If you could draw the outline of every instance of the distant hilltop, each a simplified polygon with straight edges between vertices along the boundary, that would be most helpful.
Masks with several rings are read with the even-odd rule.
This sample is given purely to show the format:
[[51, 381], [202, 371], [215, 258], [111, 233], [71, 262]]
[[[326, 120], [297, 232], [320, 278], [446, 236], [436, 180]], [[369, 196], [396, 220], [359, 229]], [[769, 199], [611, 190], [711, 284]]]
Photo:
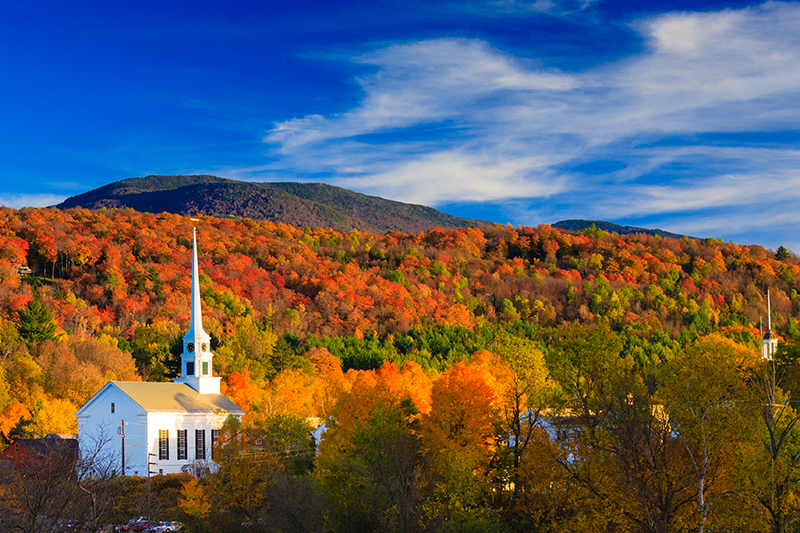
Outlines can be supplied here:
[[659, 229], [650, 229], [624, 225], [620, 225], [604, 221], [596, 220], [570, 219], [554, 223], [551, 227], [572, 231], [582, 231], [593, 226], [601, 230], [622, 235], [640, 233], [650, 235], [680, 239], [686, 236], [684, 235], [673, 233]]
[[[322, 183], [280, 182], [245, 182], [208, 175], [186, 175], [174, 176], [153, 175], [120, 180], [69, 198], [54, 207], [61, 209], [80, 207], [89, 209], [110, 208], [131, 208], [140, 212], [166, 212], [187, 216], [200, 214], [217, 217], [246, 218], [289, 224], [298, 227], [327, 227], [339, 231], [356, 230], [379, 234], [396, 231], [404, 233], [420, 233], [434, 227], [453, 229], [490, 225], [495, 222], [452, 216], [430, 207], [389, 200]], [[598, 220], [569, 219], [554, 223], [552, 227], [572, 231], [581, 231], [592, 226], [611, 233], [625, 234], [638, 233], [676, 238], [684, 236], [662, 230], [625, 226]]]
[[130, 208], [142, 212], [166, 212], [187, 216], [199, 214], [218, 217], [248, 218], [288, 224], [299, 227], [327, 227], [340, 231], [356, 230], [381, 234], [388, 232], [419, 233], [434, 227], [454, 229], [492, 224], [488, 222], [452, 216], [429, 207], [388, 200], [321, 183], [277, 182], [244, 182], [206, 175], [170, 176], [151, 175], [146, 177], [124, 179], [67, 199], [56, 207], [61, 209], [80, 207], [89, 209], [108, 208]]

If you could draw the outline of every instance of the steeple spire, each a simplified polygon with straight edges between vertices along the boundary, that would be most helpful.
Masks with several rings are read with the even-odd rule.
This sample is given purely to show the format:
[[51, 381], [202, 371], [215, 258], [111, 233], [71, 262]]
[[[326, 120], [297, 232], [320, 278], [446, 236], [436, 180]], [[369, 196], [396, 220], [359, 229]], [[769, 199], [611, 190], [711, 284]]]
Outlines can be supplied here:
[[762, 353], [763, 359], [772, 360], [777, 350], [778, 340], [777, 334], [772, 331], [771, 326], [771, 309], [770, 292], [768, 288], [767, 298], [768, 302], [768, 327], [763, 336]]
[[191, 322], [189, 331], [185, 337], [192, 337], [196, 334], [203, 336], [207, 336], [202, 325], [202, 315], [199, 276], [196, 236], [196, 229], [193, 227], [192, 269], [192, 286], [191, 309]]
[[768, 289], [768, 330], [771, 330], [771, 304], [770, 293], [770, 289]]
[[196, 230], [193, 230], [192, 266], [191, 320], [188, 332], [183, 338], [184, 349], [181, 358], [181, 376], [173, 381], [187, 384], [202, 394], [219, 394], [220, 388], [220, 377], [213, 377], [212, 365], [213, 355], [210, 350], [210, 336], [204, 330], [202, 324], [202, 306], [200, 290]]

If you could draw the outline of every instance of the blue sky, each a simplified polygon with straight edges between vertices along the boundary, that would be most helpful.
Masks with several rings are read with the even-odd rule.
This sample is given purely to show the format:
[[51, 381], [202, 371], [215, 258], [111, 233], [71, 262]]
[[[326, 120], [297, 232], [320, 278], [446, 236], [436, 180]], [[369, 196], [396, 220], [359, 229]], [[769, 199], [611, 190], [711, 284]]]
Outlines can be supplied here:
[[5, 2], [0, 9], [0, 160], [2, 167], [0, 205], [46, 205], [123, 178], [153, 174], [206, 173], [249, 181], [320, 181], [387, 198], [433, 206], [450, 213], [515, 225], [536, 225], [571, 218], [598, 219], [774, 248], [784, 245], [800, 253], [800, 50], [800, 3], [575, 0], [413, 1], [380, 0], [369, 2], [53, 2]]

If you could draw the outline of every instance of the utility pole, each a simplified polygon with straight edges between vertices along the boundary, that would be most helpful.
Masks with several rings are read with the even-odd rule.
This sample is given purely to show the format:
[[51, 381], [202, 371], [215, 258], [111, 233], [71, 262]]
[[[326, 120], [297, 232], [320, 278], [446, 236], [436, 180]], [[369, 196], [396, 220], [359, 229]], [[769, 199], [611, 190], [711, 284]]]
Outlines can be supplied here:
[[148, 499], [147, 508], [147, 518], [149, 523], [151, 516], [151, 485], [150, 480], [151, 474], [154, 474], [156, 472], [151, 472], [150, 467], [151, 465], [155, 465], [158, 463], [150, 461], [150, 457], [155, 457], [156, 454], [152, 453], [148, 453], [147, 462], [147, 472], [148, 470], [147, 479], [147, 501]]
[[120, 433], [121, 437], [121, 459], [122, 463], [121, 468], [122, 476], [125, 476], [126, 472], [125, 471], [126, 467], [125, 454], [125, 422], [122, 418], [121, 425], [121, 429]]

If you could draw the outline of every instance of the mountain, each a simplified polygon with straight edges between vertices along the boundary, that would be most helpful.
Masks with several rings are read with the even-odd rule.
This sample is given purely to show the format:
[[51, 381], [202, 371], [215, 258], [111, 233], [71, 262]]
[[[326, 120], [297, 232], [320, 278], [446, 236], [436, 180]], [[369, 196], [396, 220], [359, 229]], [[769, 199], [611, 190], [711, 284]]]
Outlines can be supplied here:
[[63, 209], [80, 206], [88, 209], [128, 207], [141, 212], [168, 212], [183, 215], [201, 214], [219, 217], [249, 218], [289, 224], [302, 227], [328, 227], [341, 231], [353, 229], [376, 233], [396, 231], [407, 233], [419, 233], [433, 227], [452, 229], [485, 225], [489, 222], [452, 216], [429, 207], [388, 200], [321, 183], [275, 182], [260, 183], [236, 181], [209, 175], [169, 176], [152, 176], [124, 179], [67, 199], [56, 207]]
[[649, 235], [682, 239], [684, 235], [669, 232], [659, 229], [650, 229], [616, 224], [609, 222], [597, 220], [569, 219], [554, 223], [551, 227], [572, 231], [582, 231], [593, 226], [601, 230], [622, 235], [641, 233]]

